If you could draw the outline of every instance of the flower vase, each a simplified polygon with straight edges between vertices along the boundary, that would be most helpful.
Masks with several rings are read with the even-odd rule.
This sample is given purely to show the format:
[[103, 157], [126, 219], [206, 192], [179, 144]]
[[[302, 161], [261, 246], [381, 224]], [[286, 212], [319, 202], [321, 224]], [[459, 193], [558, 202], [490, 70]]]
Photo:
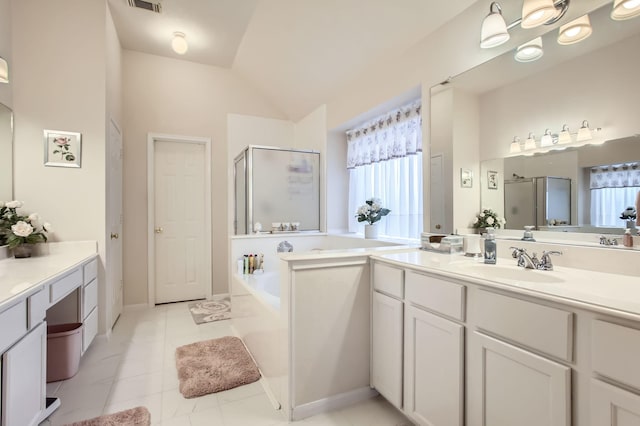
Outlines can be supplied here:
[[365, 238], [368, 239], [374, 239], [378, 238], [378, 228], [377, 224], [366, 224], [365, 227]]
[[22, 244], [13, 248], [13, 253], [15, 258], [30, 258], [32, 255], [34, 244]]
[[484, 227], [477, 227], [479, 228], [474, 228], [475, 232], [476, 233], [480, 235], [485, 234], [486, 232], [486, 228]]

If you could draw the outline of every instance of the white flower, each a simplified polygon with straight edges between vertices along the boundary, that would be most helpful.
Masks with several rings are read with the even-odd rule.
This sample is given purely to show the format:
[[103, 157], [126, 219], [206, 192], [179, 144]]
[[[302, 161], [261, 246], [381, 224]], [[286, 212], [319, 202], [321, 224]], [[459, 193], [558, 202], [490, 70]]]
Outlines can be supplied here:
[[46, 232], [53, 232], [53, 230], [51, 224], [47, 222], [46, 221], [43, 225], [44, 230], [46, 230]]
[[16, 236], [23, 237], [27, 237], [33, 233], [34, 229], [29, 223], [22, 221], [18, 221], [16, 224], [11, 226], [12, 231]]
[[34, 222], [39, 222], [40, 220], [40, 218], [38, 214], [37, 213], [33, 213], [28, 216], [29, 221], [33, 223]]
[[15, 200], [13, 201], [12, 201], [5, 203], [5, 207], [10, 208], [20, 208], [23, 206], [23, 202]]
[[370, 213], [371, 209], [371, 207], [367, 204], [365, 204], [358, 209], [357, 214], [366, 216]]
[[494, 218], [490, 216], [486, 219], [486, 220], [489, 225], [493, 225], [494, 223]]
[[477, 224], [479, 220], [478, 216], [477, 218], [476, 216], [473, 221], [473, 224]]

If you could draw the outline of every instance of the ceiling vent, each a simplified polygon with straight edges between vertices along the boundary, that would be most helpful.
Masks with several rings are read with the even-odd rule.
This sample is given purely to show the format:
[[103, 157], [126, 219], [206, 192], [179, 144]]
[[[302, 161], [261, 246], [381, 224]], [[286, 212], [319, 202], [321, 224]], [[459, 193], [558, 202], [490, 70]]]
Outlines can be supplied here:
[[128, 0], [128, 2], [129, 6], [133, 7], [147, 10], [158, 13], [161, 13], [162, 8], [160, 3], [159, 2], [155, 2], [140, 0]]

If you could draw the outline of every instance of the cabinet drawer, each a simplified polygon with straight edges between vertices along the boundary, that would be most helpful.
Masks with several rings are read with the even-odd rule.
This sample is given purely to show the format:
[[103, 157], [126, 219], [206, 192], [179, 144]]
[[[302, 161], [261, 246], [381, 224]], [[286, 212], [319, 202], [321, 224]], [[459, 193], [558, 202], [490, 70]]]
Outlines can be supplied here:
[[98, 292], [97, 279], [94, 280], [83, 288], [83, 310], [82, 314], [84, 318], [97, 306]]
[[82, 285], [83, 281], [81, 269], [77, 269], [72, 272], [68, 274], [54, 282], [50, 286], [50, 302], [53, 304], [57, 302], [72, 291]]
[[485, 330], [526, 346], [567, 361], [572, 361], [573, 329], [573, 314], [562, 310], [485, 291], [478, 290], [474, 312], [477, 319], [478, 327]]
[[8, 348], [20, 338], [27, 333], [27, 300], [22, 300], [22, 301], [0, 313], [0, 354]]
[[85, 285], [89, 283], [97, 277], [97, 273], [98, 261], [96, 257], [95, 259], [84, 265], [84, 280], [83, 282]]
[[94, 309], [85, 319], [83, 326], [82, 335], [82, 341], [83, 345], [82, 350], [83, 354], [87, 350], [94, 338], [97, 334], [98, 326], [98, 317], [97, 315], [98, 309]]
[[465, 286], [438, 278], [407, 271], [405, 279], [405, 300], [413, 304], [418, 305], [458, 320], [464, 320], [465, 314], [464, 310], [465, 302]]
[[595, 319], [592, 323], [591, 345], [592, 361], [592, 367], [595, 372], [624, 384], [640, 389], [640, 366], [637, 362], [640, 358], [640, 330], [622, 326]]
[[44, 320], [46, 315], [46, 311], [49, 306], [49, 298], [46, 289], [42, 288], [40, 291], [28, 297], [28, 328], [31, 329], [37, 325]]
[[374, 263], [373, 272], [373, 285], [376, 290], [399, 298], [403, 298], [403, 270], [401, 269], [377, 263]]

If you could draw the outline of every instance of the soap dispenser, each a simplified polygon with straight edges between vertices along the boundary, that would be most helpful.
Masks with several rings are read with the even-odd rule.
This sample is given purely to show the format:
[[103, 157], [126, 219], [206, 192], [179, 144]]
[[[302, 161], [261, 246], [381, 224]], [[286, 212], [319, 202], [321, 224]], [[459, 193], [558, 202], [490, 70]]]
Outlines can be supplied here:
[[630, 228], [626, 228], [623, 238], [623, 245], [626, 247], [633, 247], [633, 237], [631, 233], [631, 229]]
[[497, 259], [496, 258], [496, 244], [494, 230], [493, 228], [487, 228], [485, 236], [484, 245], [484, 264], [496, 264]]

